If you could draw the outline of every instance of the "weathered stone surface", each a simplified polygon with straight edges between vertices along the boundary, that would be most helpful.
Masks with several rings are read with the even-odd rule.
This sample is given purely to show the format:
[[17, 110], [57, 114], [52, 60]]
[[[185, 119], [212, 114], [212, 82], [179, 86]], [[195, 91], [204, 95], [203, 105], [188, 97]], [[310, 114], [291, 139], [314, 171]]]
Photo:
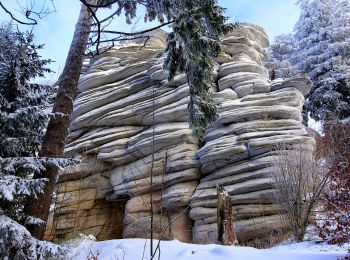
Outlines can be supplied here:
[[225, 63], [220, 66], [219, 75], [220, 79], [228, 75], [236, 73], [243, 72], [257, 73], [261, 75], [262, 77], [267, 78], [268, 76], [268, 71], [264, 68], [260, 66], [253, 62], [228, 62], [230, 63]]
[[[129, 199], [127, 203], [126, 202], [125, 212], [129, 213], [144, 212], [150, 212], [151, 208], [150, 203], [151, 198], [150, 193], [146, 193], [148, 194], [138, 195], [140, 196], [135, 196]], [[154, 211], [155, 212], [159, 211], [161, 207], [162, 197], [162, 193], [159, 191], [155, 191], [152, 196]]]
[[215, 60], [217, 60], [215, 61], [219, 63], [218, 64], [228, 63], [229, 62], [233, 60], [231, 56], [228, 54], [224, 52], [220, 52], [218, 56]]
[[[285, 227], [279, 215], [271, 215], [271, 216], [256, 218], [249, 220], [236, 221], [234, 224], [234, 228], [237, 236], [243, 241], [251, 239], [256, 239], [262, 237], [267, 236], [273, 233], [273, 231], [280, 231]], [[217, 239], [217, 223], [212, 223], [214, 224], [194, 225], [193, 232], [193, 239], [198, 243], [211, 243]]]
[[102, 161], [96, 160], [95, 156], [85, 156], [83, 157], [75, 157], [75, 158], [80, 160], [80, 163], [71, 165], [66, 168], [60, 173], [60, 177], [57, 182], [58, 184], [61, 183], [69, 181], [80, 180], [94, 174], [99, 173], [104, 173], [109, 171], [112, 167], [112, 165]]
[[[90, 189], [96, 189], [96, 193], [94, 199], [101, 199], [105, 198], [108, 192], [112, 191], [112, 186], [108, 176], [104, 176], [103, 174], [94, 174], [87, 177], [69, 181], [70, 182], [65, 182], [57, 187], [57, 192], [59, 193], [59, 197], [63, 194], [66, 196], [73, 192], [78, 192], [78, 194], [84, 193]], [[70, 204], [74, 199], [69, 198]], [[91, 192], [87, 192], [88, 196], [92, 194]]]
[[[277, 206], [273, 204], [250, 204], [246, 205], [237, 205], [233, 206], [233, 210], [235, 221], [241, 220], [248, 219], [252, 217], [258, 217], [271, 215], [279, 213], [279, 210]], [[202, 207], [192, 208], [189, 214], [192, 219], [196, 221], [199, 221], [204, 224], [216, 223], [217, 210], [216, 208]]]
[[220, 78], [218, 83], [219, 85], [219, 90], [221, 91], [227, 88], [232, 88], [234, 89], [241, 86], [248, 85], [250, 82], [253, 86], [254, 83], [261, 82], [266, 82], [261, 75], [257, 73], [245, 72], [237, 72], [228, 75], [222, 78]]
[[[93, 115], [92, 111], [98, 111], [97, 109], [104, 106], [116, 101], [127, 96], [134, 94], [145, 89], [146, 88], [154, 85], [156, 81], [151, 81], [147, 75], [143, 72], [134, 75], [131, 77], [123, 81], [109, 84], [95, 88], [89, 91], [83, 92], [78, 95], [76, 99], [76, 103], [74, 105], [74, 114], [72, 115], [73, 123], [71, 125], [71, 129], [75, 127], [74, 121], [80, 116], [88, 112], [91, 117]], [[79, 125], [76, 126], [79, 127]]]
[[[264, 53], [262, 47], [266, 47], [268, 43], [266, 35], [259, 27], [244, 24], [240, 29], [236, 30], [223, 40], [224, 45], [223, 50], [231, 56], [231, 60], [226, 63], [222, 61], [220, 66], [218, 84], [220, 91], [213, 96], [221, 103], [218, 120], [206, 131], [204, 146], [198, 150], [197, 154], [201, 163], [202, 176], [190, 203], [191, 208], [190, 217], [194, 220], [193, 237], [194, 241], [202, 243], [211, 243], [216, 242], [217, 236], [216, 215], [217, 197], [216, 184], [222, 186], [231, 196], [234, 211], [236, 235], [240, 241], [266, 236], [274, 230], [284, 227], [279, 220], [280, 216], [278, 209], [271, 201], [273, 192], [270, 178], [268, 176], [272, 169], [272, 164], [276, 157], [272, 151], [279, 143], [302, 143], [311, 151], [314, 144], [314, 139], [308, 136], [306, 128], [302, 124], [301, 112], [304, 98], [310, 88], [307, 78], [302, 76], [284, 80], [279, 80], [269, 83], [267, 71], [261, 65], [261, 59]], [[237, 98], [225, 98], [225, 92], [231, 89], [237, 94]]]
[[87, 90], [96, 86], [103, 85], [122, 80], [131, 76], [137, 73], [144, 71], [148, 69], [152, 63], [147, 61], [145, 62], [141, 62], [133, 65], [125, 66], [118, 68], [107, 70], [99, 72], [91, 73], [85, 75], [80, 78], [79, 89], [81, 91]]
[[[191, 168], [193, 169], [182, 170], [184, 171], [175, 172], [164, 175], [153, 176], [153, 189], [159, 189], [165, 186], [166, 187], [175, 184], [179, 182], [190, 181], [195, 180], [199, 178], [199, 169]], [[141, 179], [130, 182], [123, 183], [118, 185], [113, 185], [114, 191], [113, 196], [109, 196], [109, 199], [121, 197], [125, 195], [132, 196], [141, 194], [149, 192], [151, 189], [151, 184], [150, 186], [151, 181], [150, 177]]]
[[[168, 73], [163, 70], [165, 38], [165, 32], [157, 30], [145, 47], [140, 49], [140, 42], [130, 40], [129, 44], [115, 47], [100, 55], [84, 61], [83, 74], [80, 79], [79, 93], [74, 102], [74, 109], [65, 151], [66, 156], [76, 156], [82, 160], [79, 164], [68, 168], [61, 174], [56, 188], [57, 194], [55, 215], [49, 220], [47, 236], [51, 238], [56, 236], [67, 237], [81, 233], [92, 233], [100, 239], [127, 237], [150, 237], [151, 214], [154, 213], [154, 232], [156, 238], [177, 239], [186, 242], [215, 243], [217, 238], [216, 214], [217, 200], [217, 184], [225, 188], [231, 197], [234, 213], [236, 234], [239, 241], [265, 237], [275, 230], [283, 228], [283, 224], [279, 221], [281, 214], [272, 201], [273, 188], [272, 181], [268, 176], [276, 159], [275, 146], [282, 142], [290, 144], [301, 143], [311, 152], [315, 143], [303, 125], [301, 114], [304, 98], [311, 86], [309, 80], [303, 75], [284, 80], [280, 79], [271, 82], [268, 78], [268, 72], [261, 63], [269, 40], [263, 29], [258, 26], [242, 23], [239, 27], [223, 37], [221, 54], [214, 61], [213, 72], [215, 84], [211, 87], [214, 101], [219, 105], [218, 118], [206, 131], [203, 143], [199, 142], [189, 129], [187, 108], [190, 93], [186, 74], [177, 74], [171, 82], [167, 81]], [[153, 212], [151, 212], [151, 191], [153, 204]]]
[[173, 212], [169, 212], [169, 218], [172, 224], [171, 225], [171, 232], [173, 237], [179, 240], [184, 242], [191, 243], [193, 239], [192, 238], [192, 225], [193, 225], [192, 221], [188, 215], [188, 209], [186, 208], [177, 208], [177, 210]]
[[188, 206], [190, 200], [196, 188], [197, 182], [198, 181], [192, 181], [188, 182], [183, 182], [172, 185], [164, 189], [163, 202], [163, 206], [168, 209], [171, 210], [175, 209], [179, 207], [184, 207]]
[[51, 216], [47, 224], [47, 229], [45, 235], [45, 239], [53, 239], [57, 237], [76, 238], [80, 233], [93, 234], [100, 240], [104, 240], [113, 237], [121, 237], [123, 233], [123, 223], [122, 223], [124, 212], [124, 208], [119, 202], [107, 202], [103, 199], [101, 200], [96, 200], [87, 207], [77, 207], [74, 211], [68, 212], [64, 212], [57, 209], [58, 214]]
[[132, 35], [131, 38], [133, 38], [125, 42], [128, 44], [136, 44], [139, 48], [140, 44], [141, 46], [145, 45], [145, 38], [143, 37], [147, 36], [149, 37], [146, 43], [146, 46], [153, 46], [155, 47], [164, 49], [166, 46], [166, 41], [167, 33], [164, 31], [160, 29], [155, 29], [157, 30], [152, 30], [152, 31], [140, 34], [140, 36], [144, 36], [139, 38], [134, 39], [134, 38]]
[[261, 48], [265, 48], [269, 46], [269, 41], [268, 36], [262, 27], [261, 27], [257, 25], [246, 23], [240, 23], [240, 26], [236, 29], [229, 33], [228, 33], [227, 37], [234, 36], [242, 37], [253, 42], [254, 46], [255, 44]]
[[66, 154], [82, 153], [83, 152], [86, 154], [95, 154], [111, 146], [114, 146], [120, 139], [124, 139], [132, 136], [136, 134], [144, 129], [143, 127], [133, 126], [127, 127], [123, 127], [107, 128], [99, 128], [93, 131], [90, 131], [77, 139], [77, 140], [71, 142], [66, 146], [65, 151]]
[[297, 89], [305, 96], [308, 94], [311, 88], [312, 83], [308, 77], [307, 75], [299, 75], [301, 76], [296, 76], [289, 78], [285, 80], [276, 80], [272, 82], [271, 86], [271, 90], [273, 91], [285, 88], [292, 87]]
[[[134, 221], [124, 227], [123, 238], [138, 238], [142, 237], [146, 238], [150, 237], [151, 223], [151, 218], [149, 214], [147, 215], [136, 216]], [[172, 239], [171, 231], [166, 227], [169, 225], [169, 221], [168, 217], [156, 214], [154, 217], [153, 234], [155, 239]]]
[[290, 130], [294, 130], [303, 129], [303, 125], [300, 121], [292, 120], [268, 120], [264, 121], [260, 120], [255, 120], [239, 123], [231, 124], [229, 125], [217, 124], [210, 128], [206, 131], [205, 140], [208, 141], [212, 140], [225, 135], [241, 135], [249, 133], [256, 133], [272, 131], [277, 132], [283, 133], [285, 131]]
[[[246, 204], [269, 204], [273, 203], [271, 198], [273, 194], [274, 190], [270, 189], [265, 189], [267, 190], [263, 190], [252, 192], [236, 195], [232, 195], [232, 203], [233, 205]], [[217, 206], [217, 198], [212, 199], [200, 200], [195, 200], [191, 201], [190, 206], [191, 204], [191, 208], [202, 207], [207, 207], [212, 208]]]
[[234, 100], [238, 98], [238, 96], [236, 92], [234, 90], [230, 89], [223, 89], [225, 90], [215, 93], [213, 93], [213, 98], [219, 103], [221, 103], [230, 100]]

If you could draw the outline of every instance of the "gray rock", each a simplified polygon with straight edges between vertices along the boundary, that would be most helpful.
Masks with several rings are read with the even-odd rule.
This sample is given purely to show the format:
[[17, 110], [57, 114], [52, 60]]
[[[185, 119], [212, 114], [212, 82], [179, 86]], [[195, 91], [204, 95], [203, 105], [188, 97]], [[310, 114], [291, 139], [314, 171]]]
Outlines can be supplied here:
[[310, 79], [307, 75], [302, 75], [298, 76], [295, 76], [282, 81], [278, 80], [272, 82], [271, 87], [271, 91], [273, 91], [281, 89], [288, 88], [292, 87], [297, 89], [305, 96], [308, 94], [312, 86], [312, 83]]
[[69, 135], [65, 149], [65, 156], [75, 156], [82, 161], [78, 164], [67, 168], [60, 175], [57, 187], [57, 209], [49, 222], [48, 231], [55, 236], [66, 237], [74, 235], [76, 231], [96, 235], [100, 240], [125, 237], [146, 237], [150, 236], [151, 202], [151, 188], [155, 223], [154, 233], [156, 238], [168, 227], [162, 239], [178, 239], [185, 242], [215, 243], [217, 239], [217, 184], [225, 188], [232, 200], [236, 233], [239, 241], [268, 237], [271, 232], [286, 228], [279, 220], [282, 216], [272, 199], [275, 192], [269, 174], [277, 157], [275, 147], [281, 143], [293, 144], [300, 143], [311, 154], [316, 143], [302, 124], [301, 112], [305, 96], [311, 87], [309, 80], [303, 75], [284, 80], [268, 81], [268, 71], [262, 65], [268, 41], [267, 35], [261, 27], [241, 22], [239, 27], [222, 37], [222, 51], [213, 64], [213, 79], [215, 83], [210, 87], [214, 101], [218, 106], [218, 118], [206, 130], [203, 142], [193, 135], [188, 123], [187, 107], [190, 100], [190, 93], [186, 74], [178, 74], [168, 82], [168, 72], [163, 70], [165, 39], [165, 32], [157, 30], [144, 47], [139, 40], [130, 40], [129, 44], [116, 46], [100, 55], [85, 60], [79, 84], [79, 93], [75, 100]]
[[262, 77], [267, 79], [269, 75], [267, 69], [266, 69], [261, 66], [260, 66], [253, 62], [228, 62], [230, 63], [225, 63], [220, 66], [219, 75], [220, 79], [230, 74], [232, 74], [242, 72], [246, 72], [257, 73], [261, 75]]
[[245, 85], [234, 88], [234, 89], [238, 96], [240, 98], [254, 93], [254, 85], [252, 84], [247, 84], [249, 85]]

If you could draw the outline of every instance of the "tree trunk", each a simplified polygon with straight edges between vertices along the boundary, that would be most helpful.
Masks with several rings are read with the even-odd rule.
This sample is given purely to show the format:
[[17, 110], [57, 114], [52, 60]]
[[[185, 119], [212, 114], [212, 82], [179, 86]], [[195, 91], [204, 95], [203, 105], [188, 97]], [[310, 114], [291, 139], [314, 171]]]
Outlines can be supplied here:
[[217, 193], [218, 197], [217, 210], [217, 214], [218, 236], [218, 242], [223, 245], [236, 245], [238, 244], [234, 230], [233, 219], [232, 205], [230, 196], [229, 195], [224, 189], [225, 188], [219, 187], [217, 184]]
[[[76, 94], [79, 79], [82, 66], [82, 62], [88, 39], [92, 19], [89, 11], [84, 4], [82, 5], [78, 21], [76, 25], [74, 34], [64, 69], [60, 77], [58, 93], [53, 108], [53, 113], [59, 113], [59, 116], [52, 117], [49, 122], [40, 153], [41, 157], [57, 158], [62, 156], [65, 144], [65, 139], [67, 134], [73, 107], [73, 100]], [[44, 192], [36, 198], [33, 197], [29, 198], [25, 206], [25, 212], [29, 215], [47, 221], [56, 181], [58, 176], [58, 167], [48, 166], [44, 172], [40, 174], [35, 174], [33, 178], [47, 178], [48, 180], [44, 188]], [[39, 239], [43, 238], [46, 226], [44, 225], [39, 226], [35, 225], [26, 226], [33, 236]], [[94, 0], [92, 4], [96, 4]]]

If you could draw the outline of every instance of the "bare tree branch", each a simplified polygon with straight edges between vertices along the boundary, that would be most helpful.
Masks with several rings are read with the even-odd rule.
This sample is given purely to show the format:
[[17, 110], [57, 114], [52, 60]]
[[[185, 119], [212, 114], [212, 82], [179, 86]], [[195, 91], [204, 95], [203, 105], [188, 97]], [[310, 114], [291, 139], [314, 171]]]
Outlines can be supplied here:
[[[86, 6], [88, 7], [88, 6], [92, 8], [105, 8], [110, 6], [118, 2], [122, 2], [119, 0], [100, 0], [98, 4], [88, 4], [87, 2]], [[141, 0], [138, 0], [137, 3], [143, 5], [143, 6], [147, 6], [146, 2]], [[123, 4], [125, 3], [132, 2], [127, 0], [123, 2]]]
[[[133, 36], [137, 35], [142, 34], [153, 31], [160, 28], [170, 24], [174, 22], [173, 20], [166, 22], [154, 27], [141, 31], [128, 33], [128, 32], [115, 31], [109, 30], [101, 30], [100, 33], [117, 34], [128, 36]], [[97, 31], [90, 31], [93, 32], [99, 32]]]
[[278, 205], [283, 213], [282, 219], [291, 230], [293, 234], [298, 241], [302, 241], [304, 237], [306, 229], [310, 219], [311, 212], [316, 204], [329, 178], [329, 172], [326, 168], [314, 155], [308, 146], [300, 142], [299, 144], [290, 145], [282, 143], [277, 146], [275, 151], [277, 155], [276, 159], [273, 163], [273, 170], [268, 175], [271, 180], [272, 186], [276, 191], [272, 198], [276, 205]]
[[85, 5], [85, 6], [89, 8], [89, 7], [92, 8], [105, 8], [110, 6], [118, 2], [118, 0], [102, 1], [98, 1], [101, 3], [95, 4], [90, 4], [85, 1], [86, 0], [81, 0], [79, 1]]
[[[107, 17], [101, 20], [100, 23], [103, 23], [109, 20], [109, 19], [113, 19], [115, 15], [118, 15], [121, 11], [124, 6], [124, 4], [120, 6], [117, 10]], [[97, 23], [93, 23], [92, 26], [98, 25], [97, 24]]]
[[35, 1], [30, 1], [30, 3], [26, 2], [26, 6], [25, 7], [20, 4], [19, 1], [16, 0], [18, 6], [20, 10], [17, 10], [29, 21], [26, 21], [22, 20], [17, 17], [0, 1], [0, 9], [2, 9], [7, 13], [8, 13], [12, 20], [13, 20], [20, 24], [27, 25], [37, 25], [38, 23], [37, 19], [33, 18], [33, 15], [40, 19], [44, 18], [47, 15], [56, 12], [56, 8], [53, 2], [53, 0], [49, 0], [51, 4], [52, 8], [46, 5], [46, 1], [43, 2], [41, 6], [36, 8], [36, 6], [37, 6]]
[[24, 25], [37, 25], [37, 21], [33, 18], [30, 17], [31, 11], [29, 11], [27, 10], [25, 15], [27, 16], [25, 17], [33, 22], [28, 22], [22, 21], [18, 19], [3, 5], [1, 1], [0, 2], [0, 6], [5, 12], [9, 14], [12, 19], [17, 22]]
[[[80, 0], [81, 3], [87, 7], [91, 14], [94, 22], [91, 26], [95, 26], [95, 29], [90, 31], [90, 35], [89, 40], [87, 45], [91, 47], [95, 45], [95, 51], [89, 51], [88, 54], [90, 56], [98, 55], [107, 51], [113, 47], [117, 41], [123, 41], [132, 39], [143, 38], [146, 40], [140, 49], [144, 47], [150, 38], [150, 36], [140, 36], [142, 34], [153, 31], [160, 28], [170, 24], [174, 22], [173, 20], [166, 22], [154, 27], [144, 30], [136, 32], [125, 32], [110, 30], [105, 30], [106, 27], [109, 26], [115, 16], [120, 14], [125, 5], [128, 1], [119, 1], [112, 0], [100, 1], [96, 4], [92, 5], [85, 0]], [[106, 17], [102, 19], [98, 18], [96, 13], [98, 8], [102, 8], [109, 7], [118, 2], [119, 6], [118, 9], [111, 14]], [[101, 53], [100, 48], [102, 43], [111, 43], [111, 46], [107, 47]], [[101, 34], [114, 35], [120, 35], [109, 39], [102, 39]], [[127, 39], [123, 36], [138, 36], [136, 37]], [[145, 4], [142, 0], [137, 2], [141, 4]]]

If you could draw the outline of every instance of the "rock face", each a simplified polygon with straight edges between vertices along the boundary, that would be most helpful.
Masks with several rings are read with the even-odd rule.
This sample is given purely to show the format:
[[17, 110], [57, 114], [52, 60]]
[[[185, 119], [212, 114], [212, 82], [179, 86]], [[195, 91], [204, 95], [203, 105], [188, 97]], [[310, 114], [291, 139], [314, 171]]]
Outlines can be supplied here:
[[315, 139], [309, 137], [302, 123], [301, 113], [304, 97], [311, 87], [307, 78], [303, 76], [270, 82], [267, 71], [262, 65], [264, 50], [268, 45], [267, 35], [262, 28], [247, 23], [223, 37], [223, 52], [217, 59], [215, 69], [217, 83], [213, 90], [214, 99], [220, 104], [218, 120], [206, 132], [203, 145], [192, 134], [187, 122], [187, 104], [189, 100], [189, 90], [185, 75], [177, 75], [171, 82], [167, 82], [167, 73], [162, 70], [165, 33], [157, 30], [155, 39], [144, 46], [136, 43], [114, 48], [99, 56], [86, 61], [79, 85], [79, 94], [76, 98], [65, 155], [79, 157], [82, 163], [70, 167], [60, 175], [57, 186], [56, 208], [47, 229], [47, 236], [56, 237], [73, 236], [79, 232], [93, 234], [99, 239], [127, 237], [144, 237], [149, 235], [151, 223], [151, 211], [150, 200], [153, 196], [154, 228], [155, 236], [167, 239], [175, 238], [185, 242], [214, 243], [217, 237], [216, 216], [216, 184], [223, 186], [231, 196], [234, 212], [236, 234], [240, 241], [263, 237], [272, 231], [283, 227], [277, 207], [271, 202], [272, 186], [268, 174], [275, 156], [271, 151], [280, 142], [303, 143], [312, 147]]

